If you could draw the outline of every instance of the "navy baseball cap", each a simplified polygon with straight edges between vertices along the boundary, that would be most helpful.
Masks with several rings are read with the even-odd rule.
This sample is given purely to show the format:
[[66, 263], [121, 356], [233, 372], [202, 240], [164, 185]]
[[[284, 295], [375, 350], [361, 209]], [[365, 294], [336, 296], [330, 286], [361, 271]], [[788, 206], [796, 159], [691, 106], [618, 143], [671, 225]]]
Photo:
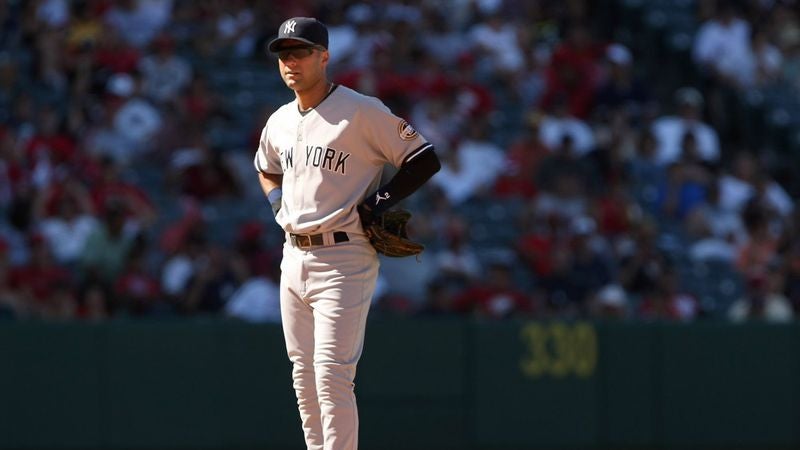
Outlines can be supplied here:
[[268, 48], [270, 52], [276, 53], [281, 42], [285, 40], [298, 40], [313, 45], [317, 45], [328, 49], [328, 31], [326, 26], [321, 22], [314, 18], [300, 17], [296, 17], [287, 20], [280, 25], [277, 37], [269, 43]]

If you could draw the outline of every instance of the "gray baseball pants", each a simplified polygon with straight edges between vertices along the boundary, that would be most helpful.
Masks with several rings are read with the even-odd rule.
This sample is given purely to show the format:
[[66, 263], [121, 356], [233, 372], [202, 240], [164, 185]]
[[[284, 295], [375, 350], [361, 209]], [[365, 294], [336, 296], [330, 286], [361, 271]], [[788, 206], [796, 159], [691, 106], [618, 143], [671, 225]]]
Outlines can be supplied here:
[[379, 269], [379, 262], [374, 250], [363, 236], [350, 236], [351, 241], [333, 244], [331, 234], [325, 234], [325, 245], [303, 249], [294, 246], [288, 239], [284, 247], [281, 266], [280, 301], [283, 328], [288, 356], [293, 366], [292, 375], [307, 448], [311, 450], [356, 450], [358, 445], [358, 415], [353, 383], [356, 372], [356, 365], [362, 353], [366, 320]]

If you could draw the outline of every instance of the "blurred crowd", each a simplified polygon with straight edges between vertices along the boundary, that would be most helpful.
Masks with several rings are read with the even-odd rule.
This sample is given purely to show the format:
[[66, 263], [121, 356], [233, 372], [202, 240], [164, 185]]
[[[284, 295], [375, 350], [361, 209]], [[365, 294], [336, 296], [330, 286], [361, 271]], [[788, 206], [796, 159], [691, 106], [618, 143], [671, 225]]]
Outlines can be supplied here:
[[[800, 310], [800, 217], [793, 202], [798, 187], [784, 176], [798, 163], [765, 142], [744, 138], [742, 119], [728, 108], [729, 100], [763, 88], [781, 87], [787, 96], [800, 96], [800, 5], [792, 1], [689, 1], [697, 24], [688, 57], [695, 77], [667, 81], [661, 69], [671, 61], [643, 62], [649, 44], [621, 37], [617, 2], [485, 0], [274, 1], [236, 0], [8, 0], [0, 8], [0, 317], [52, 320], [104, 320], [111, 317], [229, 316], [251, 321], [279, 321], [278, 282], [282, 234], [273, 221], [250, 163], [267, 114], [292, 97], [277, 77], [277, 62], [262, 49], [287, 16], [315, 16], [329, 26], [332, 80], [381, 99], [435, 145], [443, 170], [403, 205], [414, 212], [412, 235], [428, 245], [421, 262], [385, 260], [373, 306], [377, 315], [611, 319], [685, 321], [712, 318], [790, 321]], [[236, 73], [240, 66], [274, 81], [258, 91], [253, 112], [243, 116], [236, 85], [217, 82], [223, 73]], [[218, 234], [212, 204], [232, 205], [243, 213], [227, 235]], [[216, 141], [211, 130], [240, 130], [238, 141]]]

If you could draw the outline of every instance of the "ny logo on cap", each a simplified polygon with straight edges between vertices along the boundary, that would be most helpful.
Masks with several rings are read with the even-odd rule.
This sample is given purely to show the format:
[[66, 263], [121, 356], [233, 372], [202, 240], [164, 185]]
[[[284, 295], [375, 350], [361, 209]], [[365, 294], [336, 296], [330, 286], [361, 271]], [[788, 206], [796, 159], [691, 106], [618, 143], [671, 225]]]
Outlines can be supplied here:
[[284, 28], [284, 32], [285, 34], [294, 33], [296, 24], [296, 20], [291, 20], [285, 24]]

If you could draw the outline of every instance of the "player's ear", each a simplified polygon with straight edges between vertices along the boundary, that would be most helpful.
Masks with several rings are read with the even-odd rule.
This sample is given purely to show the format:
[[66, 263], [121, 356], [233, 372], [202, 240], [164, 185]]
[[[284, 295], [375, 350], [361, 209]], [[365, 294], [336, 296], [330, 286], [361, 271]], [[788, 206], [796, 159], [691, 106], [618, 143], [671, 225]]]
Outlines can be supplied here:
[[329, 60], [329, 52], [326, 48], [325, 50], [321, 51], [322, 61], [323, 64], [327, 64]]

